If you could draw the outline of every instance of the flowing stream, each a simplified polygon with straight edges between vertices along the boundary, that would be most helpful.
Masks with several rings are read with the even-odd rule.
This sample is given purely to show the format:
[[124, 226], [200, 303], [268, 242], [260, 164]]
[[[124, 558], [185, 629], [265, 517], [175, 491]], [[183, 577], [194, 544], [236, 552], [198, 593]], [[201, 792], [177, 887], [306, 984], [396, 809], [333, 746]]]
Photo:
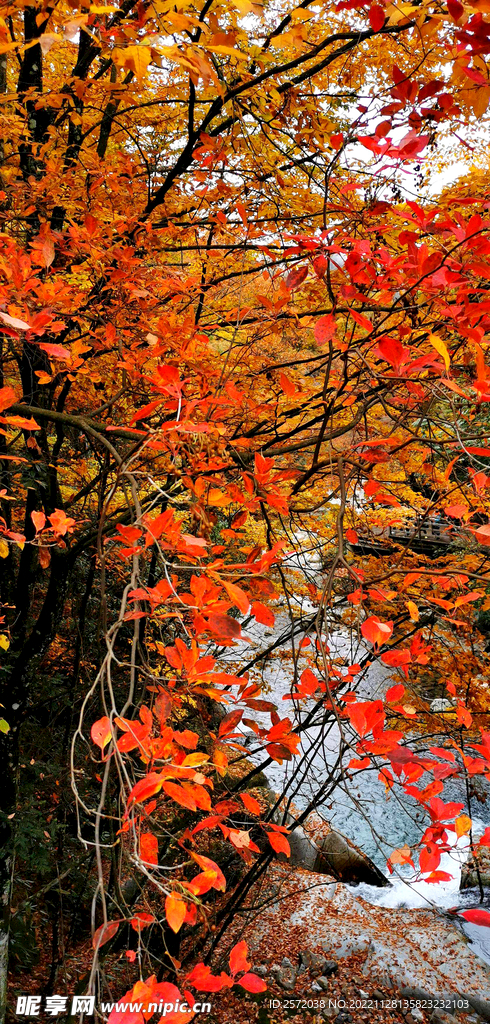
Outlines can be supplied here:
[[[285, 789], [297, 808], [303, 809], [322, 785], [325, 789], [319, 812], [332, 826], [356, 844], [386, 874], [386, 860], [393, 849], [417, 844], [429, 821], [425, 811], [416, 800], [405, 794], [397, 782], [387, 798], [376, 769], [348, 773], [347, 766], [351, 758], [356, 757], [355, 748], [348, 752], [340, 766], [339, 761], [340, 730], [335, 718], [326, 729], [319, 722], [303, 727], [313, 702], [305, 701], [296, 718], [290, 694], [293, 677], [293, 644], [296, 648], [303, 634], [292, 640], [289, 611], [279, 610], [272, 630], [253, 621], [243, 628], [244, 637], [225, 656], [229, 665], [238, 657], [242, 667], [244, 656], [251, 662], [270, 646], [277, 644], [273, 652], [250, 668], [250, 681], [261, 678], [264, 698], [278, 706], [280, 718], [291, 717], [296, 725], [303, 724], [300, 750], [292, 760], [266, 766], [265, 773], [272, 788], [278, 792]], [[396, 868], [390, 877], [391, 887], [383, 889], [367, 885], [352, 887], [352, 892], [379, 906], [461, 908], [480, 905], [479, 892], [471, 889], [460, 891], [461, 868], [468, 855], [468, 838], [450, 833], [451, 850], [442, 856], [440, 869], [452, 875], [451, 880], [432, 884], [419, 879], [411, 867]], [[366, 700], [381, 698], [393, 681], [388, 668], [375, 661], [361, 676], [357, 689], [358, 698]], [[328, 639], [330, 652], [347, 664], [358, 663], [368, 650], [361, 638], [353, 643], [347, 630], [337, 629]], [[251, 727], [252, 722], [270, 728], [269, 713], [246, 709], [245, 717], [250, 725], [242, 724], [241, 730], [255, 764], [264, 761], [264, 753]], [[476, 952], [490, 964], [490, 929], [464, 923], [464, 929]], [[445, 781], [442, 799], [466, 805], [465, 779], [457, 778]], [[304, 620], [313, 617], [316, 610], [308, 600], [298, 600], [296, 611]], [[299, 569], [309, 569], [318, 580], [318, 567], [311, 558], [305, 566], [304, 556], [294, 556]], [[473, 816], [473, 837], [478, 836], [490, 822]], [[298, 656], [300, 673], [307, 664], [307, 650]], [[334, 788], [328, 781], [334, 770], [336, 775]], [[490, 893], [485, 893], [484, 906], [490, 906]], [[437, 738], [431, 736], [431, 745], [437, 745]], [[427, 776], [418, 785], [431, 781]], [[353, 748], [357, 736], [352, 732]]]

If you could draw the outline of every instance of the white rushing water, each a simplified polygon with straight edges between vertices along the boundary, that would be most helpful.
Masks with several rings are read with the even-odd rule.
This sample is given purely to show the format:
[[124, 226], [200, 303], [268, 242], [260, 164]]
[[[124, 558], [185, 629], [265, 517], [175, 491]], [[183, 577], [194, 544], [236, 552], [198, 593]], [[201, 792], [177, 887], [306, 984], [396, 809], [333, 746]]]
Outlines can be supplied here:
[[435, 904], [441, 908], [450, 909], [460, 904], [460, 896], [461, 870], [469, 855], [469, 836], [457, 837], [455, 831], [448, 831], [448, 842], [452, 849], [442, 854], [438, 870], [445, 872], [452, 876], [448, 880], [432, 883], [427, 881], [411, 868], [407, 867], [390, 876], [391, 887], [383, 889], [361, 883], [358, 887], [348, 887], [357, 895], [376, 905], [390, 908], [405, 907], [413, 909], [424, 908]]

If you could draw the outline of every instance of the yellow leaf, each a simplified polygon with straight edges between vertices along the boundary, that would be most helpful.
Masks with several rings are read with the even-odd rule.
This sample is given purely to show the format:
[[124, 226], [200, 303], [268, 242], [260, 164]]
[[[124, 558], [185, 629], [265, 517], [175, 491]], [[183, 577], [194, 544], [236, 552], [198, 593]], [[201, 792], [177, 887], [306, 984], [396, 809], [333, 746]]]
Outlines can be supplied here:
[[448, 370], [450, 365], [450, 357], [446, 345], [437, 335], [431, 334], [429, 336], [429, 341], [431, 344], [442, 357], [445, 364], [446, 370]]
[[455, 827], [456, 833], [458, 838], [469, 831], [472, 825], [472, 820], [466, 815], [462, 813], [455, 821]]
[[176, 933], [179, 931], [184, 921], [186, 913], [186, 904], [180, 897], [173, 893], [166, 896], [165, 907], [166, 919], [172, 930]]
[[210, 52], [220, 54], [232, 56], [239, 60], [247, 60], [248, 58], [247, 54], [245, 54], [233, 47], [224, 45], [214, 45], [206, 47]]
[[9, 641], [6, 635], [4, 634], [0, 634], [0, 648], [4, 650], [8, 650], [9, 646]]
[[4, 539], [0, 539], [0, 558], [7, 558], [9, 554], [9, 547], [7, 543]]
[[126, 67], [133, 71], [138, 79], [142, 78], [146, 73], [151, 57], [150, 48], [140, 45], [133, 45], [123, 48], [115, 48], [113, 52], [113, 59], [115, 64]]
[[195, 752], [186, 756], [183, 762], [183, 766], [190, 766], [194, 767], [199, 766], [205, 763], [209, 760], [210, 755], [203, 753], [199, 752]]
[[406, 606], [409, 612], [411, 620], [415, 622], [419, 621], [419, 611], [416, 605], [411, 601], [406, 602]]

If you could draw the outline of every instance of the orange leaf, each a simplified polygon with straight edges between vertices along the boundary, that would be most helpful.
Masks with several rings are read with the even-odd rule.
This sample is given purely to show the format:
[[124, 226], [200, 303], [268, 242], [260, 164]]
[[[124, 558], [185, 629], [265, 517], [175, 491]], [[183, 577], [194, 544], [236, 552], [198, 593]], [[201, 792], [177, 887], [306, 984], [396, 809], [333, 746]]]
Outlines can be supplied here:
[[290, 397], [294, 396], [297, 392], [296, 386], [282, 371], [279, 375], [279, 381], [281, 388], [286, 395]]
[[221, 580], [222, 584], [226, 590], [234, 604], [242, 613], [246, 614], [249, 610], [250, 602], [246, 593], [239, 587], [225, 580]]
[[259, 802], [254, 798], [246, 793], [242, 793], [244, 794], [239, 794], [242, 801], [246, 809], [251, 813], [255, 815], [261, 815], [261, 808]]
[[13, 405], [17, 400], [17, 395], [11, 387], [8, 386], [0, 388], [0, 412], [1, 412]]
[[176, 933], [179, 931], [184, 921], [186, 914], [186, 905], [184, 900], [175, 894], [174, 893], [167, 895], [165, 902], [165, 910], [167, 922], [172, 930]]
[[146, 832], [148, 833], [142, 833], [140, 839], [140, 858], [143, 863], [154, 865], [158, 865], [158, 838], [152, 833]]
[[46, 520], [45, 514], [41, 511], [33, 511], [31, 514], [31, 518], [36, 529], [36, 533], [43, 529], [45, 524]]
[[387, 641], [393, 632], [393, 622], [384, 623], [375, 616], [370, 616], [361, 624], [361, 632], [364, 637], [375, 646], [379, 646]]
[[269, 627], [273, 627], [275, 623], [275, 617], [272, 611], [266, 606], [260, 602], [254, 601], [251, 606], [251, 611], [257, 622], [258, 622]]
[[486, 546], [490, 546], [490, 525], [486, 524], [475, 531], [475, 537], [480, 544]]
[[180, 805], [192, 811], [197, 810], [197, 805], [191, 793], [186, 790], [181, 786], [175, 783], [169, 782], [163, 782], [162, 787], [164, 792]]
[[290, 846], [288, 841], [283, 834], [274, 832], [270, 833], [268, 831], [267, 837], [271, 845], [275, 852], [285, 854], [288, 858], [290, 855]]

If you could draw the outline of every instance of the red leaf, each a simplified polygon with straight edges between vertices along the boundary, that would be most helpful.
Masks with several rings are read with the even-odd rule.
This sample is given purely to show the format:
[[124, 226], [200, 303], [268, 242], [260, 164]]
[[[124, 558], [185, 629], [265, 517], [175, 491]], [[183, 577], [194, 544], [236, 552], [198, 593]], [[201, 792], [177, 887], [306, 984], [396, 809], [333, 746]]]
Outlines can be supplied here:
[[308, 265], [292, 270], [287, 276], [286, 281], [287, 288], [292, 291], [298, 288], [303, 282], [307, 276], [308, 272]]
[[254, 798], [247, 793], [239, 794], [239, 795], [246, 809], [251, 813], [255, 815], [261, 815], [261, 808], [259, 802]]
[[50, 357], [64, 361], [71, 360], [71, 354], [69, 350], [62, 346], [49, 343], [40, 343], [39, 348], [43, 350]]
[[269, 627], [273, 627], [275, 623], [275, 617], [272, 611], [266, 606], [260, 602], [254, 601], [251, 607], [251, 611], [257, 622], [258, 622]]
[[140, 839], [140, 858], [143, 863], [154, 865], [158, 865], [158, 838], [152, 833], [142, 833]]
[[388, 362], [398, 371], [403, 363], [406, 362], [410, 354], [408, 350], [395, 338], [387, 337], [379, 342], [374, 351], [377, 356]]
[[131, 925], [134, 930], [138, 932], [152, 924], [157, 920], [152, 914], [144, 912], [137, 912], [131, 920]]
[[449, 13], [454, 20], [458, 22], [464, 13], [464, 6], [457, 0], [447, 0], [447, 8]]
[[267, 837], [272, 847], [276, 853], [285, 854], [288, 858], [290, 855], [290, 846], [288, 841], [285, 836], [280, 833], [275, 832], [271, 833], [267, 832]]
[[332, 135], [331, 135], [329, 140], [332, 147], [337, 151], [342, 147], [344, 140], [344, 135], [341, 133], [337, 133]]
[[201, 963], [196, 965], [190, 974], [186, 978], [187, 983], [200, 990], [211, 992], [215, 992], [219, 991], [224, 987], [231, 987], [233, 983], [231, 978], [223, 972], [218, 976], [212, 975], [210, 967]]
[[318, 278], [322, 279], [326, 272], [328, 266], [328, 262], [326, 258], [323, 254], [321, 254], [313, 260], [313, 268], [315, 273]]
[[361, 624], [361, 632], [364, 637], [375, 646], [379, 646], [387, 641], [393, 632], [393, 622], [383, 623], [375, 616], [370, 616]]
[[470, 909], [460, 912], [460, 916], [471, 923], [483, 926], [490, 927], [490, 913], [482, 909], [474, 908], [476, 909]]
[[245, 973], [237, 983], [247, 991], [251, 993], [257, 993], [265, 991], [267, 987], [266, 982], [253, 973]]
[[369, 15], [369, 19], [371, 27], [375, 33], [377, 32], [383, 27], [386, 15], [385, 9], [377, 3], [370, 6]]
[[24, 321], [17, 318], [11, 316], [3, 311], [0, 311], [0, 318], [4, 323], [13, 328], [17, 330], [29, 330], [31, 326]]
[[91, 737], [94, 743], [100, 747], [102, 751], [111, 739], [111, 727], [110, 720], [108, 717], [104, 717], [93, 723], [91, 730]]
[[9, 386], [0, 388], [0, 412], [1, 412], [10, 407], [17, 401], [17, 396], [13, 389]]
[[352, 544], [357, 544], [359, 539], [357, 532], [353, 528], [348, 528], [345, 532], [345, 536], [348, 542]]
[[411, 653], [407, 650], [394, 649], [384, 652], [381, 656], [381, 661], [385, 664], [392, 667], [400, 667], [408, 665], [411, 660]]
[[248, 951], [247, 943], [242, 940], [233, 947], [230, 953], [229, 960], [230, 971], [232, 975], [242, 971], [248, 971], [250, 967], [250, 962], [245, 958]]
[[336, 321], [334, 315], [328, 314], [318, 319], [315, 325], [314, 332], [315, 339], [318, 345], [323, 345], [335, 338], [336, 332]]
[[239, 622], [231, 616], [220, 614], [210, 614], [207, 618], [209, 628], [221, 639], [225, 640], [237, 638], [241, 635], [241, 627]]
[[93, 949], [98, 949], [112, 938], [117, 933], [120, 922], [118, 919], [117, 921], [109, 922], [100, 926], [93, 935], [92, 943]]
[[402, 684], [398, 684], [388, 689], [385, 696], [385, 700], [388, 702], [399, 701], [403, 696], [405, 692], [405, 688]]
[[134, 786], [129, 795], [128, 803], [137, 802], [142, 802], [152, 796], [159, 792], [162, 786], [162, 776], [152, 771], [146, 778], [141, 780]]
[[221, 737], [228, 735], [234, 731], [237, 724], [240, 722], [243, 715], [243, 710], [236, 710], [227, 714], [222, 720], [219, 727], [218, 734]]

